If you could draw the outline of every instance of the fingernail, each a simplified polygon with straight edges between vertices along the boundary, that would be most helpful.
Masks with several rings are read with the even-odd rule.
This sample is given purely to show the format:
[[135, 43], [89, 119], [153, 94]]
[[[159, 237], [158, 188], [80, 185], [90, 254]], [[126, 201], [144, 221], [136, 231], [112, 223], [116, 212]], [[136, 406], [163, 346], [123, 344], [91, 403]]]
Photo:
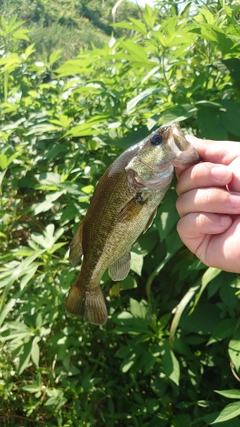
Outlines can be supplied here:
[[232, 222], [232, 220], [230, 216], [226, 215], [220, 215], [219, 221], [219, 225], [220, 227], [225, 229], [225, 228], [230, 226]]
[[211, 170], [212, 177], [217, 181], [228, 181], [225, 183], [228, 183], [232, 176], [232, 173], [228, 167], [223, 165], [219, 165], [221, 166], [214, 166]]
[[240, 207], [240, 193], [234, 193], [236, 194], [231, 194], [230, 197], [230, 199], [229, 199], [231, 207], [236, 208]]

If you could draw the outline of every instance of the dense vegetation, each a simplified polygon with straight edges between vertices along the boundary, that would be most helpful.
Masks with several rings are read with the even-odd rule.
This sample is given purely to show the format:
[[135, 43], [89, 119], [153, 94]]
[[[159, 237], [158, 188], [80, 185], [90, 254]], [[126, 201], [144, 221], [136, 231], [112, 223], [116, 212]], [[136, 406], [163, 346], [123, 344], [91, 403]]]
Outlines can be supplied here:
[[186, 2], [177, 8], [169, 1], [159, 2], [159, 10], [146, 7], [141, 20], [132, 18], [115, 26], [130, 31], [131, 37], [112, 38], [100, 48], [83, 49], [75, 58], [63, 62], [60, 51], [55, 51], [44, 61], [40, 61], [26, 29], [14, 16], [1, 18], [0, 39], [1, 48], [0, 71], [0, 178], [1, 197], [0, 214], [0, 347], [0, 422], [2, 426], [27, 426], [36, 425], [74, 427], [82, 426], [175, 427], [219, 425], [238, 427], [240, 422], [239, 383], [240, 370], [239, 305], [240, 281], [237, 275], [204, 266], [181, 243], [175, 228], [178, 217], [175, 208], [176, 196], [173, 183], [161, 206], [151, 229], [139, 238], [132, 250], [131, 274], [122, 283], [112, 283], [106, 272], [101, 285], [107, 300], [109, 319], [105, 326], [97, 327], [66, 314], [64, 308], [65, 296], [79, 271], [69, 265], [68, 248], [73, 234], [85, 213], [96, 182], [106, 168], [120, 152], [144, 137], [152, 130], [160, 125], [179, 121], [183, 131], [207, 138], [240, 140], [240, 81], [239, 77], [240, 31], [239, 27], [240, 7], [238, 2], [207, 1], [200, 7], [197, 2]]
[[55, 50], [62, 49], [62, 59], [69, 59], [78, 53], [80, 48], [91, 47], [92, 43], [99, 48], [110, 39], [109, 38], [113, 32], [116, 37], [130, 31], [119, 28], [113, 28], [111, 24], [130, 18], [140, 18], [143, 12], [133, 3], [126, 0], [122, 0], [119, 4], [114, 0], [24, 0], [0, 0], [0, 10], [7, 19], [16, 14], [19, 20], [24, 21], [24, 27], [29, 30], [29, 38], [34, 45], [39, 59], [47, 60], [50, 54]]

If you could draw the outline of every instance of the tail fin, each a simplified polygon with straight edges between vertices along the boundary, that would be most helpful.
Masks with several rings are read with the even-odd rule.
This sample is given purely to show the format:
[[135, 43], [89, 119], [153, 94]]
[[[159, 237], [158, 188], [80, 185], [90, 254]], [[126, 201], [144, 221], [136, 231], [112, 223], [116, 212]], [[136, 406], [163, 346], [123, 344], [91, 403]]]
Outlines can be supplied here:
[[105, 300], [100, 287], [98, 287], [92, 291], [87, 291], [80, 286], [78, 280], [77, 280], [71, 288], [66, 301], [66, 311], [71, 314], [80, 317], [82, 317], [87, 320], [91, 323], [99, 325], [105, 324], [107, 321], [107, 312]]

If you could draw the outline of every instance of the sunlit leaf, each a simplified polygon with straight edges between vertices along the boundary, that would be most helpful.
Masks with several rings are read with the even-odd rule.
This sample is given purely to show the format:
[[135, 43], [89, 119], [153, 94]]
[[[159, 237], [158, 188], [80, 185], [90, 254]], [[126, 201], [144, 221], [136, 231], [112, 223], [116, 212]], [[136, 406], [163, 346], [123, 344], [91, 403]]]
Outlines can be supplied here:
[[217, 423], [220, 423], [228, 421], [240, 415], [240, 404], [239, 402], [235, 402], [226, 406], [223, 410], [218, 413], [211, 415], [205, 416], [203, 419], [211, 425], [213, 425]]
[[131, 270], [138, 274], [140, 277], [141, 275], [143, 264], [143, 256], [140, 254], [135, 253], [137, 252], [131, 252], [131, 259], [130, 266]]
[[168, 343], [166, 342], [164, 346], [164, 352], [162, 356], [162, 364], [164, 372], [165, 375], [177, 385], [179, 385], [180, 375], [180, 366], [178, 361], [176, 357], [170, 347]]
[[225, 397], [230, 398], [236, 399], [240, 399], [240, 390], [236, 389], [232, 389], [230, 390], [215, 390], [215, 392]]

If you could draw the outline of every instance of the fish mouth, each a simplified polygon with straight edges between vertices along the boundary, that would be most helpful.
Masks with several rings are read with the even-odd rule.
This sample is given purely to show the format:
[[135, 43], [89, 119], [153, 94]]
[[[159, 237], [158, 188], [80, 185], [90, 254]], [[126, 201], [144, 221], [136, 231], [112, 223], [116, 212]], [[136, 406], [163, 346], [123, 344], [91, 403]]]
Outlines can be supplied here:
[[196, 150], [186, 139], [180, 128], [179, 123], [175, 123], [169, 127], [168, 142], [167, 142], [169, 147], [173, 153], [174, 157], [171, 163], [175, 167], [180, 166], [184, 164], [187, 165], [191, 165], [196, 163], [200, 160], [200, 156]]

